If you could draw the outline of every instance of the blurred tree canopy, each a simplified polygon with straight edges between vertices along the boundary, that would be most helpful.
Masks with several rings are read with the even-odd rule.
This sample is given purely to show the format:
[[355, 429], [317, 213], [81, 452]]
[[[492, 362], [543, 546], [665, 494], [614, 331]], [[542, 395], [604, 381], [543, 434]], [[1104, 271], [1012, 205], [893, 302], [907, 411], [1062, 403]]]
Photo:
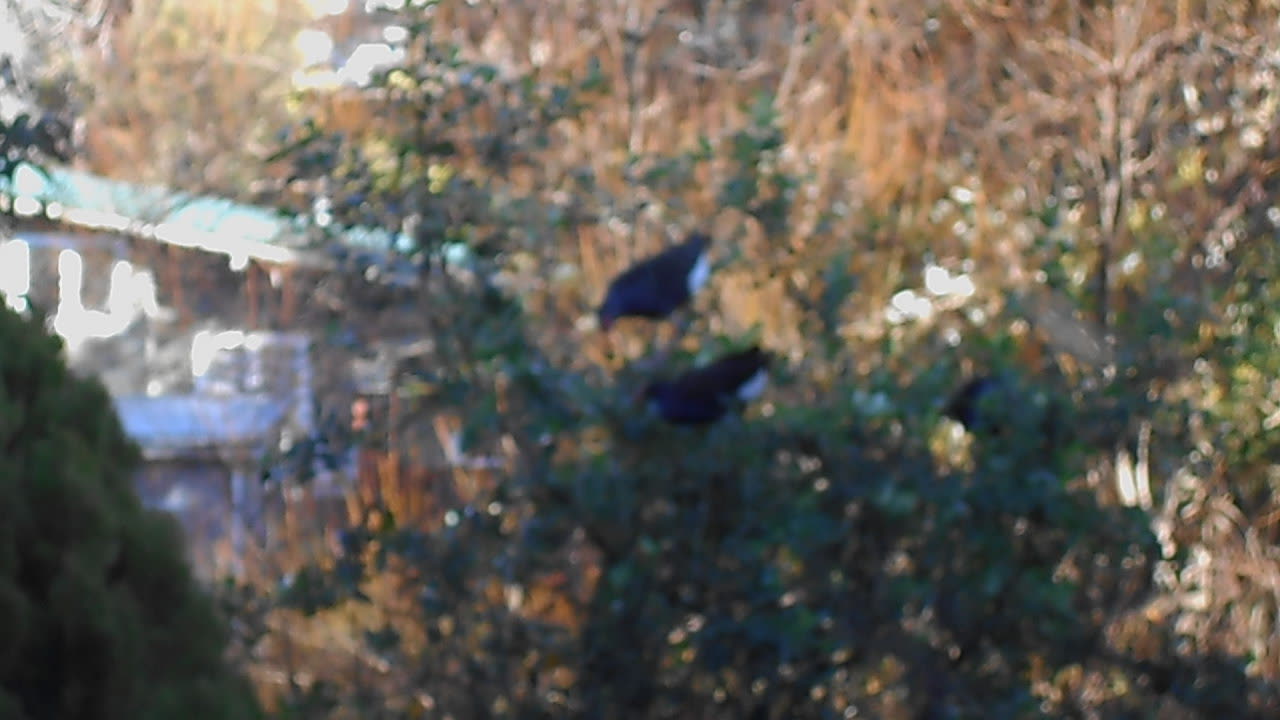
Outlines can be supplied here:
[[131, 474], [140, 459], [136, 447], [126, 438], [105, 390], [96, 382], [72, 377], [60, 356], [60, 341], [43, 330], [40, 317], [23, 318], [6, 307], [0, 309], [0, 424], [0, 611], [5, 619], [0, 628], [0, 714], [7, 718], [159, 718], [184, 717], [237, 720], [259, 716], [251, 688], [223, 657], [228, 634], [209, 597], [196, 584], [186, 566], [178, 524], [161, 512], [144, 510], [133, 491]]
[[167, 0], [130, 0], [127, 8], [115, 13], [100, 32], [64, 60], [78, 81], [79, 105], [85, 128], [81, 157], [94, 171], [114, 177], [238, 199], [250, 198], [265, 171], [260, 160], [270, 149], [275, 131], [289, 120], [288, 91], [303, 60], [294, 39], [313, 17], [302, 0], [197, 4]]
[[54, 38], [81, 15], [70, 8], [60, 8], [56, 3], [25, 3], [7, 2], [0, 6], [0, 178], [9, 181], [21, 163], [30, 162], [36, 165], [53, 161], [67, 162], [70, 155], [74, 117], [68, 106], [72, 79], [56, 70], [49, 61], [53, 53]]
[[44, 152], [47, 160], [71, 161], [108, 177], [236, 198], [249, 197], [266, 171], [260, 161], [271, 145], [273, 133], [290, 119], [287, 93], [303, 59], [294, 41], [313, 16], [301, 0], [266, 4], [239, 2], [199, 5], [161, 0], [95, 0], [20, 2], [0, 2], [0, 140], [1, 172], [17, 164], [17, 147]]

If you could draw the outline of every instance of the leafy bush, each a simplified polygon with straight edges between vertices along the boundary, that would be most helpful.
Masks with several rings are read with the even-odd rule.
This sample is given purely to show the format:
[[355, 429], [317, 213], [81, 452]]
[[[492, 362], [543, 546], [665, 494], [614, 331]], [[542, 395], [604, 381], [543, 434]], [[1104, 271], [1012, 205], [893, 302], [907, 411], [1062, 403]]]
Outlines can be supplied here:
[[154, 719], [182, 717], [241, 720], [258, 714], [249, 687], [222, 660], [227, 636], [208, 599], [195, 584], [183, 557], [180, 531], [169, 517], [143, 509], [132, 489], [131, 476], [140, 459], [136, 447], [126, 438], [104, 389], [96, 382], [73, 377], [64, 364], [59, 340], [43, 332], [38, 318], [26, 319], [5, 308], [0, 313], [0, 471], [0, 657], [0, 715], [15, 718], [87, 718]]
[[[275, 602], [308, 615], [372, 603], [384, 620], [364, 636], [395, 688], [415, 688], [416, 698], [346, 690], [346, 704], [368, 712], [389, 707], [438, 709], [457, 716], [718, 717], [834, 716], [854, 708], [882, 718], [946, 714], [1019, 718], [1043, 705], [1070, 712], [1076, 696], [1049, 690], [1075, 667], [1105, 674], [1140, 675], [1136, 660], [1111, 654], [1104, 637], [1110, 622], [1145, 599], [1157, 549], [1142, 512], [1100, 505], [1092, 490], [1074, 483], [1088, 448], [1063, 430], [1077, 419], [1052, 410], [1073, 405], [1070, 387], [1032, 376], [1017, 384], [1026, 401], [1010, 409], [1015, 434], [974, 447], [970, 468], [943, 469], [930, 451], [941, 402], [961, 378], [954, 364], [874, 375], [867, 384], [845, 380], [831, 319], [814, 324], [829, 336], [822, 354], [780, 373], [772, 412], [696, 431], [667, 428], [626, 400], [646, 377], [639, 363], [605, 374], [543, 337], [547, 317], [531, 311], [538, 294], [496, 281], [528, 246], [497, 231], [466, 271], [421, 272], [417, 290], [400, 301], [426, 318], [436, 345], [430, 371], [414, 379], [431, 387], [432, 405], [463, 413], [468, 447], [491, 453], [507, 441], [509, 470], [438, 517], [413, 517], [395, 503], [375, 504], [344, 535], [339, 557], [301, 569], [280, 589]], [[455, 162], [448, 185], [430, 185], [430, 193], [387, 182], [366, 163], [346, 163], [336, 208], [378, 208], [400, 203], [415, 222], [410, 251], [438, 258], [443, 240], [473, 241], [476, 228], [504, 226], [486, 197], [516, 205], [509, 188], [461, 159], [467, 144], [325, 138], [313, 129], [296, 157], [301, 174], [325, 167], [310, 148], [341, 148], [335, 159], [397, 146], [395, 164], [410, 168]], [[774, 177], [766, 189], [755, 177], [781, 140], [763, 99], [727, 147], [736, 168], [723, 193], [766, 225], [784, 222], [775, 204], [790, 181]], [[818, 314], [829, 318], [852, 283], [836, 255], [826, 273]], [[566, 578], [571, 613], [555, 623], [535, 609], [550, 577]], [[905, 336], [894, 354], [908, 359], [941, 342], [936, 337]], [[1140, 708], [1146, 698], [1127, 690], [1089, 705]], [[1014, 366], [1012, 343], [992, 339], [989, 361]], [[677, 350], [668, 362], [686, 366], [717, 342]], [[453, 124], [413, 127], [411, 133], [460, 135]], [[818, 370], [830, 380], [820, 398], [805, 391]], [[453, 59], [445, 76], [480, 77]], [[887, 399], [873, 410], [854, 400], [870, 392]], [[479, 146], [486, 131], [464, 124]], [[414, 609], [383, 613], [414, 597]], [[538, 85], [524, 82], [526, 97], [539, 97]], [[1037, 382], [1045, 404], [1030, 401]]]
[[[615, 102], [590, 102], [601, 84], [600, 61], [583, 59], [576, 76], [473, 61], [431, 29], [435, 11], [463, 14], [458, 3], [406, 9], [407, 61], [385, 72], [364, 98], [369, 123], [306, 123], [280, 158], [291, 161], [285, 205], [324, 208], [321, 226], [372, 225], [401, 233], [388, 261], [413, 268], [413, 290], [391, 291], [369, 267], [343, 277], [345, 312], [331, 323], [368, 338], [373, 319], [400, 313], [433, 342], [432, 356], [396, 379], [398, 421], [411, 425], [445, 409], [463, 415], [465, 445], [508, 462], [484, 483], [466, 469], [431, 483], [470, 488], [433, 513], [391, 496], [360, 507], [337, 552], [286, 577], [265, 599], [277, 617], [334, 624], [359, 617], [361, 682], [346, 683], [333, 666], [291, 706], [397, 716], [806, 717], [1245, 716], [1275, 698], [1239, 658], [1270, 653], [1266, 643], [1223, 648], [1189, 597], [1153, 594], [1203, 581], [1208, 550], [1184, 508], [1207, 508], [1206, 484], [1190, 479], [1159, 508], [1111, 503], [1098, 470], [1154, 425], [1170, 477], [1210, 458], [1187, 451], [1188, 426], [1236, 440], [1255, 471], [1270, 456], [1267, 440], [1211, 418], [1264, 429], [1274, 413], [1233, 392], [1231, 405], [1186, 412], [1192, 358], [1211, 389], [1236, 368], [1252, 393], [1269, 388], [1269, 282], [1236, 288], [1250, 335], [1211, 332], [1191, 287], [1233, 284], [1207, 271], [1199, 235], [1223, 233], [1216, 202], [1183, 199], [1196, 213], [1157, 212], [1176, 153], [1151, 138], [1184, 137], [1205, 118], [1146, 110], [1182, 102], [1177, 62], [1136, 86], [1100, 141], [1095, 121], [1119, 110], [1095, 105], [1092, 58], [1113, 55], [1071, 42], [1007, 42], [984, 74], [963, 58], [1019, 23], [1028, 38], [1045, 21], [1074, 39], [1077, 25], [1136, 38], [1167, 9], [1054, 9], [1044, 17], [945, 3], [918, 22], [886, 13], [882, 32], [814, 20], [792, 50], [780, 87], [721, 110], [719, 132], [704, 134], [700, 122], [662, 115], [682, 142], [643, 144], [633, 71], [644, 27], [619, 33]], [[578, 325], [609, 273], [595, 242], [607, 234], [624, 259], [654, 226], [693, 219], [729, 228], [711, 298], [695, 303], [692, 335], [666, 361], [684, 367], [757, 320], [767, 345], [787, 356], [766, 403], [747, 415], [704, 430], [668, 429], [629, 403], [665, 330], [628, 332], [615, 346]], [[786, 78], [805, 62], [893, 75], [851, 90], [855, 95], [922, 80], [928, 86], [898, 113], [935, 128], [886, 123], [902, 137], [860, 139], [856, 98], [814, 112]], [[885, 323], [883, 305], [934, 258], [964, 268], [960, 252], [985, 260], [986, 291], [961, 312], [922, 322]], [[946, 397], [973, 371], [1014, 375], [1009, 434], [955, 441], [955, 426], [938, 418]], [[625, 151], [586, 159], [588, 138], [617, 119], [624, 94], [632, 130]], [[1202, 63], [1186, 34], [1156, 33], [1133, 67], [1157, 56]], [[881, 37], [902, 51], [868, 50], [868, 64], [828, 62], [839, 37]], [[848, 188], [880, 179], [894, 198], [850, 208]], [[1111, 153], [1128, 143], [1150, 160], [1117, 162]], [[734, 313], [732, 291], [768, 309]], [[920, 145], [978, 146], [922, 158]], [[938, 92], [962, 110], [919, 114], [918, 107], [939, 107]], [[470, 251], [465, 269], [443, 261], [458, 246]], [[1255, 598], [1248, 623], [1269, 617], [1267, 600]], [[810, 116], [837, 118], [824, 141]], [[1193, 642], [1178, 628], [1191, 617], [1203, 628]], [[902, 28], [934, 25], [939, 34], [918, 38]], [[1269, 237], [1257, 224], [1231, 231]], [[851, 81], [833, 70], [827, 89]], [[1041, 102], [1057, 92], [1083, 101]], [[665, 72], [659, 59], [635, 74]], [[1018, 51], [1010, 74], [1003, 52]]]

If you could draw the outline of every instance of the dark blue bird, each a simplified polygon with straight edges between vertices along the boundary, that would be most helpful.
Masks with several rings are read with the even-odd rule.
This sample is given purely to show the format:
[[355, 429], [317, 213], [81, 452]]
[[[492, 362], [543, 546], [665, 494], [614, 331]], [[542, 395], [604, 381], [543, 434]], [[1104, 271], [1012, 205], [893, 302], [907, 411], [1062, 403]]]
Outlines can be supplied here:
[[944, 415], [960, 423], [970, 432], [977, 434], [999, 435], [1005, 431], [1005, 423], [1001, 421], [1001, 403], [1008, 400], [1005, 382], [995, 377], [983, 375], [970, 379], [953, 395], [944, 410]]
[[1114, 438], [1123, 431], [1123, 417], [1110, 419], [1105, 415], [1094, 416], [1097, 422], [1079, 426], [1073, 420], [1075, 412], [1070, 399], [1047, 388], [1006, 375], [982, 375], [970, 379], [958, 389], [945, 406], [944, 415], [958, 422], [977, 439], [995, 441], [1041, 457], [1072, 446], [1085, 437]]
[[598, 311], [600, 327], [607, 332], [616, 320], [622, 317], [641, 317], [653, 319], [663, 319], [685, 304], [706, 282], [710, 274], [708, 246], [710, 239], [706, 234], [694, 232], [686, 241], [636, 263], [613, 280]]
[[770, 357], [755, 346], [745, 350], [726, 355], [705, 366], [691, 370], [670, 381], [655, 381], [646, 387], [644, 394], [650, 405], [666, 422], [679, 425], [696, 425], [713, 423], [734, 407], [758, 397], [767, 385]]

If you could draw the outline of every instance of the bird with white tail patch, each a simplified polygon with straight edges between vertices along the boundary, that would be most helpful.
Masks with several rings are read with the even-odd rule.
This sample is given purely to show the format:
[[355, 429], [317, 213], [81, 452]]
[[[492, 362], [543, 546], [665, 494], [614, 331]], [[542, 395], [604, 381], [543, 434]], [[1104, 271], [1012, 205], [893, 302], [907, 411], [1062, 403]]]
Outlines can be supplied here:
[[686, 304], [706, 284], [711, 272], [709, 249], [710, 237], [695, 231], [683, 242], [638, 262], [616, 277], [611, 283], [598, 312], [600, 327], [607, 332], [619, 318], [634, 317], [656, 320], [664, 319]]
[[758, 347], [754, 346], [747, 349], [725, 355], [704, 366], [690, 370], [672, 380], [661, 380], [650, 383], [643, 393], [653, 410], [668, 423], [679, 425], [704, 425], [717, 421], [732, 409], [737, 408], [759, 397], [767, 386], [770, 356]]

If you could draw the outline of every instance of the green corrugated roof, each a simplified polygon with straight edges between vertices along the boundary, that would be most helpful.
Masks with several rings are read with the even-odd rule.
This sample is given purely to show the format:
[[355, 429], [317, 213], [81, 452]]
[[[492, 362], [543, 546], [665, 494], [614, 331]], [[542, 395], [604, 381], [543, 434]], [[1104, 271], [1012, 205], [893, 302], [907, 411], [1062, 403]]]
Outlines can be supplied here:
[[203, 232], [232, 235], [247, 241], [278, 243], [290, 236], [299, 236], [299, 226], [289, 218], [271, 210], [211, 196], [198, 196], [119, 181], [68, 168], [47, 168], [43, 174], [30, 165], [23, 165], [15, 172], [13, 187], [8, 189], [0, 179], [0, 191], [15, 197], [36, 199], [45, 205], [56, 203], [64, 207], [119, 215], [134, 221], [149, 223], [172, 223]]
[[[306, 252], [307, 231], [304, 221], [288, 217], [272, 209], [239, 203], [223, 198], [196, 195], [116, 180], [65, 167], [49, 167], [42, 173], [33, 166], [24, 164], [14, 173], [11, 187], [5, 178], [0, 177], [0, 194], [39, 201], [45, 208], [55, 203], [66, 211], [80, 211], [75, 217], [64, 216], [65, 221], [77, 223], [76, 217], [116, 218], [138, 225], [165, 226], [189, 235], [205, 235], [218, 240], [214, 244], [172, 234], [156, 235], [162, 241], [229, 253], [246, 251], [249, 255], [275, 261], [299, 261], [303, 256], [291, 256], [287, 259], [279, 253], [293, 251]], [[344, 245], [385, 251], [391, 247], [392, 233], [382, 228], [360, 227], [341, 232], [338, 238]], [[464, 263], [469, 253], [464, 245], [449, 248], [448, 261]], [[394, 237], [397, 245], [406, 246], [409, 239], [398, 232]], [[276, 248], [277, 252], [254, 251], [253, 244]]]

